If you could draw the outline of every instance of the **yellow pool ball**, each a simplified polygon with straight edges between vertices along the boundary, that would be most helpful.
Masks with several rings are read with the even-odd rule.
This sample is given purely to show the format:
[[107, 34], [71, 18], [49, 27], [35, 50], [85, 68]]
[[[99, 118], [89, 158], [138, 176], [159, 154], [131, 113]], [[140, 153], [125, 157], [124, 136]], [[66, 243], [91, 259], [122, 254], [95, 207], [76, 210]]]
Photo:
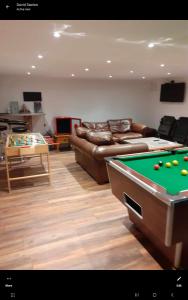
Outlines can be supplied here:
[[169, 168], [171, 167], [171, 163], [170, 162], [166, 162], [168, 163], [165, 163], [165, 166]]
[[172, 163], [175, 167], [176, 166], [180, 163], [176, 160], [173, 160]]
[[185, 176], [186, 175], [188, 174], [188, 171], [184, 169], [182, 171], [181, 169], [181, 174]]

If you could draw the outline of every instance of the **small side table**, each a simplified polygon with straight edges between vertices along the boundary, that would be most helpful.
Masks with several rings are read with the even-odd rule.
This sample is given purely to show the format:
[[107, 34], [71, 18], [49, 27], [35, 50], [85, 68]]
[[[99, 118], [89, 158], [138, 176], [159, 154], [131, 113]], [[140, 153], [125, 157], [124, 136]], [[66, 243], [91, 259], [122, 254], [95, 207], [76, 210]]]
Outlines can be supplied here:
[[45, 141], [47, 142], [49, 146], [56, 146], [56, 150], [59, 151], [59, 147], [60, 143], [58, 142], [54, 142], [54, 139], [52, 137], [48, 136], [44, 136]]
[[60, 135], [55, 135], [54, 137], [54, 141], [57, 143], [59, 143], [59, 145], [63, 145], [63, 143], [66, 147], [66, 145], [71, 148], [70, 145], [70, 134], [64, 134]]

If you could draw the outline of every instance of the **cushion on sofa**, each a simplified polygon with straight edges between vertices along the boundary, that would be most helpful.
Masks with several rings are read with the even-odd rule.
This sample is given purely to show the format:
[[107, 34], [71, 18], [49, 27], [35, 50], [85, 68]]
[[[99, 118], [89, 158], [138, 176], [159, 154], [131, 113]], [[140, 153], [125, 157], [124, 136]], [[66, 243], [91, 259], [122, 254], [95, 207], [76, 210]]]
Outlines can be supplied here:
[[112, 133], [109, 131], [90, 131], [86, 133], [86, 139], [90, 142], [96, 145], [110, 145], [114, 144]]
[[114, 136], [114, 133], [112, 138], [115, 143], [118, 143], [119, 142], [119, 138]]
[[95, 125], [95, 129], [98, 131], [110, 131], [110, 130], [109, 126], [107, 122], [96, 122]]
[[86, 133], [90, 131], [90, 129], [83, 127], [79, 126], [75, 128], [76, 134], [78, 137], [82, 138], [86, 138]]
[[82, 122], [82, 126], [89, 129], [94, 130], [95, 130], [95, 122]]
[[130, 131], [132, 122], [132, 119], [128, 118], [129, 119], [125, 119], [109, 120], [107, 121], [109, 125], [110, 129], [112, 133], [124, 133]]
[[142, 134], [133, 132], [129, 131], [131, 132], [123, 133], [114, 133], [113, 135], [113, 139], [116, 138], [117, 138], [119, 143], [124, 140], [132, 139], [137, 138], [142, 138], [143, 136]]
[[92, 130], [103, 131], [109, 131], [109, 126], [107, 122], [83, 122], [82, 125], [84, 127]]

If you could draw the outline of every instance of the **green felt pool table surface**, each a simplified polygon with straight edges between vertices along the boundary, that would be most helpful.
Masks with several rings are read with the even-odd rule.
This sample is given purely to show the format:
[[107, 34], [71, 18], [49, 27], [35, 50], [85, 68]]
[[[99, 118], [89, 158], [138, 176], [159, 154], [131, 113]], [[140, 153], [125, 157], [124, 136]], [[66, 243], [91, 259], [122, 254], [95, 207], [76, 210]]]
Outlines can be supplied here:
[[[115, 159], [137, 172], [159, 185], [166, 189], [167, 193], [172, 194], [170, 195], [175, 195], [184, 190], [188, 190], [188, 175], [185, 176], [181, 174], [181, 170], [185, 168], [188, 172], [188, 161], [184, 161], [184, 156], [188, 156], [188, 149], [184, 149], [180, 150], [176, 150], [176, 154], [173, 154], [169, 151], [164, 151], [162, 152], [141, 154], [130, 156], [123, 158], [115, 158]], [[176, 160], [180, 163], [176, 166], [172, 165], [169, 169], [165, 165], [166, 162], [173, 162], [171, 161]], [[157, 170], [154, 169], [154, 164], [158, 164], [159, 160], [163, 162], [163, 165]]]

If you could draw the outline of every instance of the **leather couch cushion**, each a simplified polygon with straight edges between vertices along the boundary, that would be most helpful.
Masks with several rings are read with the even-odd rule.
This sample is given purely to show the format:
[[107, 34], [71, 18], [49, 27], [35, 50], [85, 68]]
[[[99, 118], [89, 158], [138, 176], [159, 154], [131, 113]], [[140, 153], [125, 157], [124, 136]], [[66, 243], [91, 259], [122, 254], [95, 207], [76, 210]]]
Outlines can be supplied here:
[[114, 133], [112, 138], [115, 143], [118, 143], [119, 142], [119, 138], [115, 136], [114, 137]]
[[82, 125], [83, 127], [93, 130], [95, 129], [95, 122], [83, 122]]
[[90, 129], [83, 127], [78, 126], [78, 127], [75, 128], [76, 134], [78, 137], [82, 138], [86, 138], [86, 133], [90, 131]]
[[83, 127], [93, 130], [102, 131], [109, 131], [109, 126], [107, 122], [84, 122], [82, 123]]
[[130, 131], [132, 122], [132, 119], [128, 118], [130, 119], [123, 119], [113, 120], [109, 120], [107, 121], [109, 125], [110, 129], [112, 133], [124, 133]]
[[99, 131], [109, 131], [110, 130], [109, 126], [107, 122], [96, 122], [95, 125], [95, 129]]
[[90, 131], [86, 133], [86, 139], [90, 142], [96, 145], [110, 145], [114, 144], [112, 133], [110, 131], [106, 131], [100, 132], [102, 131]]
[[119, 141], [130, 139], [138, 138], [142, 138], [143, 136], [142, 134], [133, 132], [129, 131], [131, 132], [123, 133], [114, 133], [113, 136], [114, 141], [115, 139], [115, 138], [119, 140]]

